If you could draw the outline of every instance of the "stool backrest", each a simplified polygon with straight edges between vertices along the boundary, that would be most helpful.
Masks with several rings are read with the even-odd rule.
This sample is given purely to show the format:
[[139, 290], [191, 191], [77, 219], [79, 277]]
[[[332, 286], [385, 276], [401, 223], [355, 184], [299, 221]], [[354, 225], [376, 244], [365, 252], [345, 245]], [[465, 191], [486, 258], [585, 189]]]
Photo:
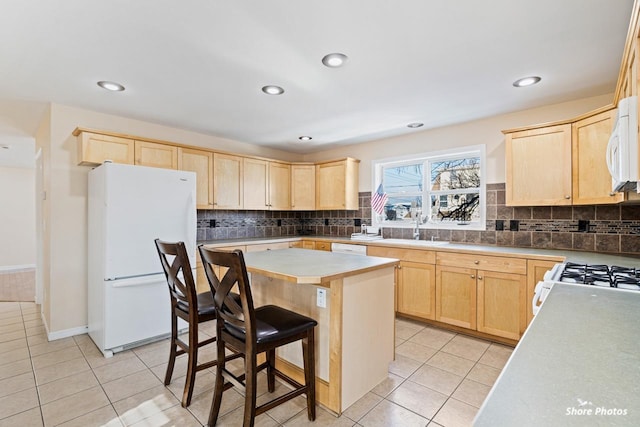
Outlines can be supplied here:
[[[251, 290], [243, 254], [241, 250], [228, 251], [216, 250], [198, 246], [203, 263], [204, 270], [214, 296], [214, 302], [217, 312], [218, 318], [240, 330], [244, 331], [247, 343], [253, 342], [257, 339], [256, 335], [255, 316]], [[214, 273], [214, 266], [227, 267], [224, 275], [220, 278]], [[238, 305], [237, 296], [230, 291], [237, 285], [240, 296]]]
[[194, 310], [188, 310], [197, 316], [197, 291], [188, 256], [184, 242], [166, 242], [155, 238], [155, 243], [159, 256], [167, 281], [172, 302], [173, 309], [180, 301], [189, 308], [194, 307]]

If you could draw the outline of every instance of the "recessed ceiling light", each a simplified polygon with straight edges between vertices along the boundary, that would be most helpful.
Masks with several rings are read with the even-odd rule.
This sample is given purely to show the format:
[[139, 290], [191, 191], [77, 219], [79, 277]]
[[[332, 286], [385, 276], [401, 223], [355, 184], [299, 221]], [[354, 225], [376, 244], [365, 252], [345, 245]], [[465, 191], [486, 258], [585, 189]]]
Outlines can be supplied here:
[[535, 84], [541, 81], [541, 77], [535, 76], [529, 76], [531, 77], [527, 77], [516, 80], [513, 84], [513, 86], [517, 87], [521, 87], [530, 86]]
[[284, 89], [282, 87], [273, 85], [268, 85], [263, 87], [262, 86], [262, 91], [267, 94], [272, 95], [279, 95], [283, 93], [284, 93]]
[[302, 141], [308, 141], [312, 140], [312, 137], [308, 136], [300, 136], [298, 139]]
[[332, 53], [328, 54], [322, 58], [322, 62], [326, 67], [336, 68], [341, 66], [345, 63], [348, 58], [347, 56], [341, 53]]
[[407, 126], [407, 127], [412, 128], [418, 128], [423, 126], [423, 123], [415, 122], [413, 123], [409, 123]]
[[109, 81], [101, 81], [97, 82], [97, 85], [107, 90], [112, 91], [124, 91], [125, 87], [122, 85], [118, 83]]

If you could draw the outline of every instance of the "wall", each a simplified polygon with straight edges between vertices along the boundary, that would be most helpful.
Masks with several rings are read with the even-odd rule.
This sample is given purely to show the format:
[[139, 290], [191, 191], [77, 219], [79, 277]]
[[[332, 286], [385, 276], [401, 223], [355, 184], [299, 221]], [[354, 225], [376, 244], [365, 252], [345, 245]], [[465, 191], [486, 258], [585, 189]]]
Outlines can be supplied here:
[[45, 239], [45, 266], [43, 274], [45, 320], [49, 331], [60, 336], [76, 333], [87, 324], [87, 224], [86, 211], [87, 175], [90, 167], [78, 166], [76, 138], [71, 135], [76, 126], [111, 131], [244, 154], [287, 160], [301, 160], [300, 156], [227, 139], [219, 138], [151, 123], [56, 104], [52, 104], [38, 132], [36, 145], [44, 151], [45, 187], [49, 199], [44, 207], [46, 224]]
[[372, 160], [404, 156], [414, 154], [480, 144], [486, 144], [487, 168], [487, 183], [505, 183], [505, 151], [503, 130], [535, 124], [569, 119], [610, 104], [613, 98], [613, 94], [599, 96], [501, 115], [456, 125], [421, 131], [409, 131], [406, 135], [322, 151], [304, 156], [304, 160], [313, 162], [346, 157], [353, 157], [361, 160], [359, 178], [359, 191], [372, 191], [371, 165]]
[[35, 168], [9, 167], [0, 167], [0, 199], [4, 205], [0, 212], [0, 234], [4, 243], [0, 246], [0, 267], [35, 265], [36, 258], [35, 245]]

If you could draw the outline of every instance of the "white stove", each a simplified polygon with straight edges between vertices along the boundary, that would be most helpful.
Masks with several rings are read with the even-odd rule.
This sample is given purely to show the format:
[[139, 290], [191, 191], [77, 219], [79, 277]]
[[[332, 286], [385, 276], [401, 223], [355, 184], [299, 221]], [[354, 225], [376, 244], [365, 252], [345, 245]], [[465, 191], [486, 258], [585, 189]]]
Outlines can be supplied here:
[[631, 267], [611, 266], [600, 264], [580, 264], [568, 262], [557, 264], [545, 274], [543, 280], [536, 285], [535, 294], [532, 303], [533, 315], [537, 314], [540, 306], [548, 294], [554, 283], [560, 282], [591, 286], [596, 286], [617, 289], [640, 291], [640, 270]]

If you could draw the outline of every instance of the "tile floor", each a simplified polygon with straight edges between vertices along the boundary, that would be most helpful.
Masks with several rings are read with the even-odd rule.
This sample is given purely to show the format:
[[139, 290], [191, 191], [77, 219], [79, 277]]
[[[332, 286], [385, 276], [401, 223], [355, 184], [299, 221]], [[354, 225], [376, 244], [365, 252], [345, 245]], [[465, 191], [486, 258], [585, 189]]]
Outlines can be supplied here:
[[[38, 308], [34, 303], [0, 302], [0, 426], [130, 426], [200, 426], [206, 423], [213, 393], [214, 375], [212, 369], [198, 372], [192, 404], [187, 410], [181, 407], [177, 396], [181, 396], [186, 370], [186, 358], [181, 357], [177, 363], [172, 384], [165, 388], [162, 383], [168, 357], [167, 340], [117, 354], [108, 360], [104, 358], [86, 334], [47, 343]], [[396, 322], [396, 360], [390, 365], [388, 378], [350, 407], [338, 419], [319, 407], [316, 422], [311, 425], [306, 418], [305, 399], [301, 396], [258, 417], [256, 426], [461, 426], [470, 425], [478, 409], [511, 353], [511, 348], [398, 318]], [[240, 426], [242, 417], [242, 396], [231, 389], [224, 394], [219, 426]], [[266, 378], [261, 378], [259, 385], [261, 394], [266, 392]], [[215, 357], [213, 346], [202, 353], [206, 357]], [[214, 328], [207, 324], [203, 332], [211, 334]], [[278, 383], [276, 393], [284, 392], [284, 386]]]

